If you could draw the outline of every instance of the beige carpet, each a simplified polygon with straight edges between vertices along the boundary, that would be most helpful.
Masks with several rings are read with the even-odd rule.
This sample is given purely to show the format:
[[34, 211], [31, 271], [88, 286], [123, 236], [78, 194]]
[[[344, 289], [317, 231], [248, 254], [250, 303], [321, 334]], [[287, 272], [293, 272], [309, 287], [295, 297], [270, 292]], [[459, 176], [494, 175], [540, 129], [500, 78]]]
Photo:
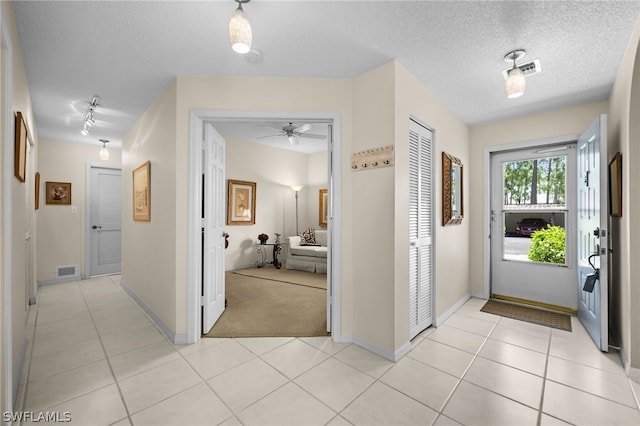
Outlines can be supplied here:
[[553, 312], [546, 310], [523, 306], [521, 305], [489, 299], [486, 303], [480, 310], [484, 312], [490, 313], [514, 319], [559, 329], [567, 331], [571, 331], [571, 320], [569, 315], [563, 313]]
[[231, 271], [235, 274], [254, 277], [306, 286], [324, 289], [327, 287], [327, 275], [295, 270], [285, 269], [284, 264], [281, 269], [277, 269], [271, 265], [266, 265], [260, 268], [255, 267]]
[[300, 337], [329, 335], [326, 331], [326, 290], [315, 287], [253, 277], [231, 272], [226, 272], [226, 295], [228, 306], [214, 326], [204, 337]]

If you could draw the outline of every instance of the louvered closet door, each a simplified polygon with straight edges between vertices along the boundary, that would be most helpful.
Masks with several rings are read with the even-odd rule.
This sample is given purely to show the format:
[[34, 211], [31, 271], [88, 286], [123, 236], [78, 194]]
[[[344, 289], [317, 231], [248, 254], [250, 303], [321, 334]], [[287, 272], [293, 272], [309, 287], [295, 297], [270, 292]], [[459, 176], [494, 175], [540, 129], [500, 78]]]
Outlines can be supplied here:
[[432, 131], [410, 119], [410, 174], [409, 178], [410, 192], [409, 221], [410, 245], [410, 338], [414, 337], [432, 324], [432, 296], [433, 262], [432, 233], [433, 229], [433, 202], [432, 193], [433, 171], [433, 157], [432, 153], [433, 139]]

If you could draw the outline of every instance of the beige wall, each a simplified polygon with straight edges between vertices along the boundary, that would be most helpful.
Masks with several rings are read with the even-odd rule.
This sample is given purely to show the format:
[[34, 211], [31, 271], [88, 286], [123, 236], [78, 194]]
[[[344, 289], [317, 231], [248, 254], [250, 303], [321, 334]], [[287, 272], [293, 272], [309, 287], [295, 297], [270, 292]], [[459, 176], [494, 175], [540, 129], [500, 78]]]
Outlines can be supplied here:
[[640, 264], [637, 260], [640, 255], [640, 225], [637, 220], [637, 213], [640, 209], [640, 194], [637, 184], [630, 183], [640, 181], [640, 169], [635, 166], [640, 158], [640, 123], [637, 118], [640, 114], [640, 21], [638, 21], [632, 34], [618, 72], [609, 102], [608, 135], [611, 155], [618, 151], [622, 153], [623, 168], [622, 199], [623, 213], [621, 218], [611, 218], [611, 247], [613, 251], [611, 258], [611, 279], [613, 306], [612, 319], [620, 335], [624, 361], [627, 368], [640, 369], [640, 310], [637, 306], [640, 302]]
[[472, 294], [482, 297], [484, 293], [484, 236], [485, 226], [484, 202], [488, 195], [489, 188], [484, 185], [484, 151], [486, 147], [511, 144], [528, 141], [533, 141], [568, 136], [577, 136], [587, 129], [599, 114], [608, 113], [608, 102], [604, 101], [568, 108], [476, 126], [470, 129], [470, 136], [469, 167], [465, 168], [465, 173], [469, 180], [469, 191], [465, 190], [465, 217], [469, 218], [470, 234], [470, 253], [476, 254], [469, 257], [469, 276]]
[[[8, 404], [19, 380], [18, 374], [26, 343], [26, 319], [28, 310], [27, 303], [29, 296], [33, 294], [33, 285], [27, 282], [28, 275], [33, 276], [34, 262], [27, 264], [25, 253], [25, 237], [27, 229], [25, 218], [27, 202], [28, 186], [33, 180], [34, 169], [29, 164], [36, 164], [38, 156], [38, 138], [20, 46], [15, 25], [11, 3], [2, 1], [0, 5], [0, 13], [2, 24], [6, 27], [9, 39], [5, 40], [10, 51], [2, 47], [2, 63], [0, 67], [0, 76], [3, 85], [0, 98], [2, 121], [0, 137], [2, 154], [0, 163], [2, 204], [0, 211], [2, 244], [1, 254], [0, 301], [1, 326], [0, 333], [1, 407], [3, 412], [11, 410]], [[27, 183], [20, 183], [13, 175], [13, 165], [9, 171], [5, 167], [5, 158], [13, 159], [14, 115], [18, 110], [22, 113], [27, 125], [30, 138], [33, 142], [33, 148], [27, 159]], [[11, 229], [5, 229], [7, 204], [10, 203]], [[5, 333], [5, 323], [10, 318], [12, 327], [10, 336]], [[11, 73], [10, 87], [4, 87], [5, 73]], [[10, 344], [12, 357], [11, 364], [4, 356]], [[36, 240], [34, 221], [31, 221], [32, 245]], [[9, 285], [11, 285], [11, 301], [3, 298]], [[5, 110], [5, 97], [8, 98], [10, 92], [9, 111]], [[6, 191], [7, 184], [11, 186], [11, 198]], [[11, 266], [11, 277], [7, 277], [5, 273]], [[11, 258], [11, 265], [5, 263], [7, 258]], [[6, 316], [10, 305], [11, 317]], [[8, 174], [10, 182], [5, 181]], [[27, 275], [27, 268], [32, 272]], [[10, 159], [9, 164], [14, 164]], [[11, 253], [6, 253], [7, 248]]]
[[[180, 142], [176, 144], [176, 85], [174, 81], [128, 132], [123, 140], [122, 165], [122, 284], [134, 293], [163, 323], [171, 331], [176, 331], [176, 287], [186, 281], [186, 276], [176, 277], [176, 246], [178, 241], [186, 237], [186, 229], [176, 236], [176, 216], [178, 211], [187, 210], [186, 199], [177, 201], [177, 193], [186, 193], [186, 186], [177, 190], [176, 175], [176, 153], [178, 147], [186, 149], [188, 144]], [[132, 171], [146, 161], [150, 161], [151, 220], [147, 222], [134, 222], [132, 215]], [[186, 254], [186, 246], [182, 250]]]
[[[323, 229], [319, 223], [319, 189], [327, 189], [328, 185], [328, 151], [322, 151], [307, 156], [307, 174], [306, 185], [300, 193], [300, 201], [304, 203], [304, 220], [299, 221], [300, 232], [309, 227], [316, 229]], [[293, 192], [288, 196], [293, 197]]]
[[[299, 196], [299, 223], [301, 232], [308, 223], [306, 203], [308, 197], [308, 155], [227, 137], [226, 142], [226, 157], [225, 170], [227, 179], [256, 182], [256, 225], [227, 225], [226, 230], [229, 235], [229, 246], [225, 252], [225, 269], [230, 270], [253, 266], [256, 261], [256, 243], [258, 234], [265, 233], [269, 236], [269, 243], [274, 241], [276, 232], [281, 234], [283, 241], [286, 236], [295, 235], [295, 202], [294, 193], [289, 186], [293, 184], [305, 185]], [[272, 260], [270, 252], [266, 261]]]
[[[37, 281], [44, 284], [55, 279], [55, 273], [58, 266], [76, 265], [79, 275], [85, 278], [85, 271], [86, 189], [86, 171], [87, 163], [107, 165], [121, 167], [121, 150], [109, 146], [110, 158], [107, 162], [99, 159], [100, 143], [86, 144], [41, 139], [39, 146], [39, 163], [37, 169], [40, 174], [40, 207], [37, 213], [38, 239], [37, 252]], [[47, 205], [45, 201], [46, 181], [59, 182], [71, 182], [71, 205]], [[72, 207], [78, 210], [72, 213]]]

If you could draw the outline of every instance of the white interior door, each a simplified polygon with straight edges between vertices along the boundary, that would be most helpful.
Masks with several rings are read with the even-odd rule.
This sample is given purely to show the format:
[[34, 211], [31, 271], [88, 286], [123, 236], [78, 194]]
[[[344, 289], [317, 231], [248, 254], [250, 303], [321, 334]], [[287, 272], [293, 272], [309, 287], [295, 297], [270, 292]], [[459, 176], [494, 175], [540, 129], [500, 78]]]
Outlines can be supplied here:
[[[579, 195], [578, 210], [578, 291], [579, 297], [578, 316], [597, 346], [603, 351], [608, 352], [608, 200], [606, 115], [600, 115], [580, 137], [578, 141], [578, 191]], [[583, 291], [588, 276], [596, 273], [590, 263], [598, 270], [598, 279], [593, 281], [592, 291]]]
[[90, 201], [88, 226], [89, 242], [89, 270], [86, 274], [90, 276], [121, 273], [121, 170], [116, 168], [104, 168], [96, 166], [90, 166]]
[[333, 167], [332, 156], [331, 154], [333, 150], [333, 124], [328, 124], [328, 173], [329, 181], [327, 182], [329, 190], [328, 193], [328, 206], [327, 229], [328, 230], [327, 241], [328, 250], [327, 255], [327, 288], [326, 331], [330, 333], [332, 331], [333, 301], [332, 272], [332, 256], [333, 252], [332, 247], [333, 243], [332, 230], [332, 215], [333, 204], [332, 195], [334, 191], [332, 178], [333, 174]]
[[433, 214], [432, 192], [433, 158], [432, 154], [433, 136], [432, 131], [410, 119], [409, 128], [409, 231], [410, 241], [409, 253], [410, 265], [410, 338], [413, 338], [433, 323], [432, 308], [433, 251], [432, 246]]
[[225, 213], [226, 197], [225, 174], [225, 141], [209, 122], [205, 125], [204, 158], [204, 201], [203, 236], [203, 258], [202, 331], [206, 334], [213, 326], [225, 309], [224, 246], [224, 236], [226, 221]]
[[[577, 296], [575, 290], [575, 213], [575, 143], [550, 146], [538, 146], [521, 150], [493, 153], [491, 157], [491, 293], [492, 297], [573, 311], [577, 311]], [[543, 260], [530, 254], [533, 233], [537, 226], [545, 230], [549, 224], [561, 235], [564, 230], [564, 246], [557, 256]]]

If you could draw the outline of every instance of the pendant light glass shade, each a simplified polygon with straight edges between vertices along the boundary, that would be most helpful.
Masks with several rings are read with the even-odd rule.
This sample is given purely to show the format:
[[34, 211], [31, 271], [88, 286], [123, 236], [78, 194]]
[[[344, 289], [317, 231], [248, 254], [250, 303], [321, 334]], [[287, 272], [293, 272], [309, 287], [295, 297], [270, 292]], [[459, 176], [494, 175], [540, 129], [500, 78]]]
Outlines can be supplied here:
[[508, 72], [508, 77], [505, 85], [508, 98], [516, 98], [523, 95], [525, 91], [526, 86], [525, 77], [524, 73], [517, 67], [515, 67]]
[[229, 23], [229, 35], [232, 48], [235, 52], [243, 54], [247, 53], [251, 50], [252, 38], [252, 30], [247, 16], [242, 8], [242, 4], [239, 3], [238, 7], [234, 12]]
[[110, 155], [108, 150], [104, 146], [100, 149], [99, 156], [100, 154], [100, 159], [105, 161], [109, 159]]

